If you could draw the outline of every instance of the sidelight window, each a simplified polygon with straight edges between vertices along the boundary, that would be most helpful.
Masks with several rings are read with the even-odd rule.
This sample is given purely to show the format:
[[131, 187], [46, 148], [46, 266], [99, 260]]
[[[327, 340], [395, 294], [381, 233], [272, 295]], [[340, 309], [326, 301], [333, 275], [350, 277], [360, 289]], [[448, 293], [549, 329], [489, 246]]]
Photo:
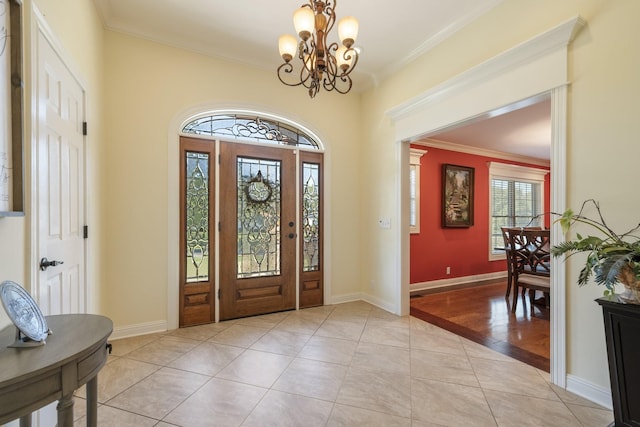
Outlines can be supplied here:
[[185, 232], [186, 279], [187, 283], [205, 281], [209, 280], [209, 191], [209, 153], [204, 153], [187, 151], [185, 156], [186, 160], [186, 177], [185, 188], [186, 198], [185, 215]]
[[307, 272], [312, 271], [318, 271], [320, 267], [319, 259], [320, 255], [320, 164], [302, 162], [303, 176], [302, 224], [303, 240], [303, 271]]

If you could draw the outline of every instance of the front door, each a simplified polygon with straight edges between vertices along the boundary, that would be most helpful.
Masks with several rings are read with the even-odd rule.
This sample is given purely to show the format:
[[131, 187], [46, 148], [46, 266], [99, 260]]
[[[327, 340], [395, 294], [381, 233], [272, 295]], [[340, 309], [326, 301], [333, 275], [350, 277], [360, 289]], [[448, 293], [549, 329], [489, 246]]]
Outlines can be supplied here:
[[220, 150], [220, 320], [292, 309], [296, 308], [296, 247], [297, 235], [296, 212], [296, 159], [294, 150], [222, 142]]

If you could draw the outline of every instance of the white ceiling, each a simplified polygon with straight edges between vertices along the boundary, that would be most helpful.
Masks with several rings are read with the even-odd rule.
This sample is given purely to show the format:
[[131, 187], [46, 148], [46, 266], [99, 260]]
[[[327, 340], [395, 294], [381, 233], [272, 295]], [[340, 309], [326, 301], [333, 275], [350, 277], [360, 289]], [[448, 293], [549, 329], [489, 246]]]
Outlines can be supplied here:
[[[284, 33], [294, 34], [292, 12], [303, 4], [303, 0], [273, 1], [241, 0], [95, 0], [106, 28], [162, 43], [274, 71], [282, 63], [277, 46], [278, 37]], [[397, 0], [375, 4], [370, 0], [333, 0], [337, 18], [352, 15], [360, 21], [360, 31], [356, 44], [362, 51], [354, 77], [354, 91], [367, 89], [407, 64], [500, 3], [505, 0]], [[490, 121], [494, 124], [475, 123], [472, 128], [458, 130], [438, 135], [437, 139], [450, 138], [452, 142], [464, 141], [465, 136], [473, 137], [466, 144], [484, 144], [494, 150], [539, 157], [542, 150], [534, 151], [532, 140], [541, 143], [544, 132], [532, 123], [542, 124], [539, 109], [532, 108], [529, 121], [528, 109], [518, 114], [513, 112]], [[505, 118], [515, 114], [513, 122]], [[549, 149], [542, 157], [549, 159]], [[329, 39], [337, 39], [337, 35], [332, 34]], [[301, 96], [306, 96], [306, 92], [301, 90]]]
[[429, 140], [439, 141], [487, 150], [515, 154], [519, 156], [528, 157], [550, 161], [551, 123], [551, 101], [547, 99], [542, 101], [488, 118], [482, 118], [457, 128], [434, 135], [429, 136]]

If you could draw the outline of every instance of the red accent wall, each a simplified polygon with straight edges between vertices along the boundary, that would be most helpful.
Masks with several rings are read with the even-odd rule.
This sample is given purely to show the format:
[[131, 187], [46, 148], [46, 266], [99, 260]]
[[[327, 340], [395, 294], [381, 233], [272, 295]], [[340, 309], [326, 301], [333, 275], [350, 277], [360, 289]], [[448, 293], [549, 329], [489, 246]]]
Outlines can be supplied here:
[[[420, 176], [420, 226], [421, 232], [410, 236], [410, 283], [416, 283], [497, 272], [506, 270], [505, 260], [489, 261], [489, 173], [488, 162], [496, 162], [520, 165], [549, 170], [541, 166], [427, 147], [428, 153], [422, 156]], [[468, 228], [442, 228], [441, 221], [442, 164], [451, 164], [474, 168], [474, 225]], [[549, 211], [550, 202], [550, 177], [545, 175], [545, 197], [543, 211]], [[450, 267], [450, 275], [446, 274], [446, 267]], [[550, 225], [547, 218], [546, 227]], [[425, 148], [420, 145], [414, 148]]]

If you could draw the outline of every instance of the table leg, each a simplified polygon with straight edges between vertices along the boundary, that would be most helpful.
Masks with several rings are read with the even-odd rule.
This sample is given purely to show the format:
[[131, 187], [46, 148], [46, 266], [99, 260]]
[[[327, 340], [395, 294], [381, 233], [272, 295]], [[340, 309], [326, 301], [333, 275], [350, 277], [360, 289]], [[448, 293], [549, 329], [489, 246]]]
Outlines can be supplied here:
[[57, 427], [73, 427], [73, 408], [74, 404], [73, 393], [64, 396], [59, 400], [56, 408], [57, 410]]
[[88, 381], [86, 385], [87, 409], [87, 427], [96, 427], [97, 425], [97, 375]]

